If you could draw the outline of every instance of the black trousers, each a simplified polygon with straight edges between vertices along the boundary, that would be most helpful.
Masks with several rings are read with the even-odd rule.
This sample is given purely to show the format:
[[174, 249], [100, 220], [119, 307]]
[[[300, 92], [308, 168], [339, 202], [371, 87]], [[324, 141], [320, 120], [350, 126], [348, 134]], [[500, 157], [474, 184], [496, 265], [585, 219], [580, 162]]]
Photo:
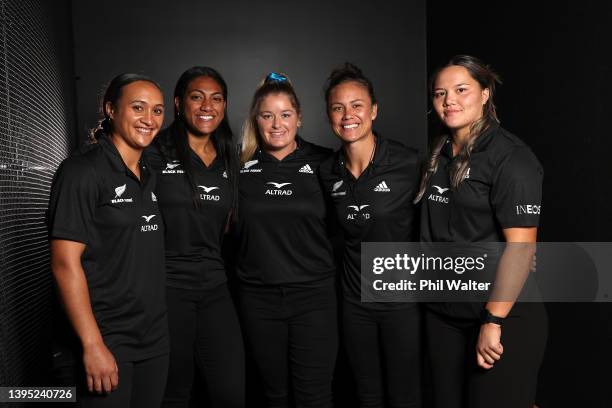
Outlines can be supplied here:
[[419, 304], [414, 303], [405, 308], [386, 308], [374, 309], [372, 305], [355, 303], [344, 299], [342, 314], [343, 341], [356, 383], [359, 402], [361, 408], [403, 407], [421, 407], [420, 375], [421, 371], [421, 358], [420, 339], [421, 316]]
[[503, 325], [501, 340], [504, 350], [501, 358], [489, 371], [478, 367], [476, 361], [476, 343], [480, 329], [480, 325], [477, 320], [456, 318], [430, 310], [426, 311], [425, 315], [428, 352], [431, 365], [434, 408], [531, 408], [535, 399], [538, 371], [544, 354], [547, 334], [547, 320], [544, 305], [535, 303], [516, 303]]
[[194, 383], [195, 370], [198, 369], [205, 383], [206, 394], [211, 407], [244, 407], [245, 382], [244, 351], [241, 331], [236, 311], [225, 283], [210, 290], [190, 290], [167, 287], [167, 299], [171, 352], [168, 379], [162, 407], [188, 407], [193, 388], [203, 388]]
[[133, 362], [117, 362], [119, 373], [119, 384], [117, 389], [109, 394], [101, 394], [90, 393], [83, 389], [79, 389], [79, 400], [81, 408], [146, 408], [159, 407], [161, 403], [168, 369], [168, 354], [144, 360]]
[[338, 350], [337, 311], [335, 288], [332, 281], [322, 287], [309, 288], [273, 287], [242, 285], [240, 289], [241, 309], [246, 338], [261, 377], [269, 407], [288, 407], [293, 405], [290, 401], [292, 394], [297, 408], [306, 407], [332, 407], [332, 379]]

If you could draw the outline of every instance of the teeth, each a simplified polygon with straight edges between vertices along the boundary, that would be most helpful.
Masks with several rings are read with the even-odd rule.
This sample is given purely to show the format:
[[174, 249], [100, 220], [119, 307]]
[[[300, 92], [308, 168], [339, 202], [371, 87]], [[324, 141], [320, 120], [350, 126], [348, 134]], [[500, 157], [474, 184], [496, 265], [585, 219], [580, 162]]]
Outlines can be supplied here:
[[212, 120], [213, 116], [209, 115], [204, 115], [200, 116], [197, 116], [201, 119], [206, 120], [204, 121]]
[[349, 125], [344, 125], [343, 128], [346, 129], [352, 129], [357, 127], [359, 125], [357, 124], [353, 124]]
[[136, 130], [142, 133], [151, 133], [152, 129], [144, 128], [136, 128]]

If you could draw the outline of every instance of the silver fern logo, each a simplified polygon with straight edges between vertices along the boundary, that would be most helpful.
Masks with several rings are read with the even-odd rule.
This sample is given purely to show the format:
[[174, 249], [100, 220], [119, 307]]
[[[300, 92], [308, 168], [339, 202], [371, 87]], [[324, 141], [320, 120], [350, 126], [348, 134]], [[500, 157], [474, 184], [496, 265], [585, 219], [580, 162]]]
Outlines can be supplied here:
[[115, 195], [113, 199], [111, 199], [111, 203], [113, 204], [126, 203], [132, 203], [134, 199], [130, 198], [122, 198], [122, 197], [127, 190], [127, 184], [123, 184], [114, 188], [114, 191]]

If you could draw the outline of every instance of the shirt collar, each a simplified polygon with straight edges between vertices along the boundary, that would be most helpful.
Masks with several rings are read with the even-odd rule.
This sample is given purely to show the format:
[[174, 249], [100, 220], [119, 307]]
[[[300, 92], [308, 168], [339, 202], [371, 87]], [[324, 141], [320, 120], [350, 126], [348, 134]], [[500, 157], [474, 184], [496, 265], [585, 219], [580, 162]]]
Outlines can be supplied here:
[[[494, 134], [499, 128], [499, 123], [493, 122], [476, 140], [472, 149], [472, 153], [480, 152], [486, 150], [491, 141]], [[452, 138], [448, 137], [443, 147], [442, 146], [441, 154], [450, 159], [454, 158], [453, 157], [452, 148]]]
[[[373, 159], [369, 167], [370, 171], [374, 171], [375, 168], [379, 166], [383, 166], [391, 164], [391, 160], [389, 150], [389, 145], [387, 140], [378, 134], [375, 134], [376, 140], [376, 145]], [[344, 150], [342, 147], [336, 152], [334, 170], [336, 174], [344, 174], [344, 171], [346, 163], [346, 159]]]
[[[123, 172], [129, 176], [133, 176], [132, 171], [128, 169], [116, 147], [107, 134], [103, 134], [98, 138], [97, 142], [102, 148], [110, 162], [113, 169], [118, 172]], [[148, 167], [145, 162], [144, 155], [142, 155], [139, 163], [142, 174], [144, 176], [148, 175]], [[144, 177], [140, 177], [143, 181]]]

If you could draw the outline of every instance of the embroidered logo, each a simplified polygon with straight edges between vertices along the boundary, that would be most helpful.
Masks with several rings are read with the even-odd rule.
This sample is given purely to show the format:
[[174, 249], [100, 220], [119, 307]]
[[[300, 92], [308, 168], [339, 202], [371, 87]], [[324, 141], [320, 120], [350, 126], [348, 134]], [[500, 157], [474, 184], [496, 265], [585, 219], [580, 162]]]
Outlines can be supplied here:
[[346, 195], [346, 191], [339, 192], [337, 191], [343, 184], [344, 183], [343, 180], [339, 180], [333, 184], [332, 189], [331, 196], [334, 197], [338, 196], [342, 196]]
[[114, 199], [110, 199], [112, 204], [125, 203], [129, 203], [133, 202], [133, 198], [121, 198], [126, 191], [127, 189], [127, 183], [122, 185], [114, 188], [115, 195]]
[[274, 195], [278, 196], [281, 195], [285, 195], [287, 196], [292, 195], [293, 191], [289, 189], [284, 189], [283, 187], [293, 184], [289, 182], [282, 183], [272, 182], [268, 182], [265, 184], [269, 185], [273, 185], [274, 189], [267, 188], [265, 192], [265, 195]]
[[378, 192], [389, 192], [391, 191], [387, 184], [386, 183], [384, 180], [376, 186], [373, 191]]
[[299, 173], [315, 174], [314, 173], [312, 169], [309, 165], [310, 164], [306, 164], [299, 169]]

